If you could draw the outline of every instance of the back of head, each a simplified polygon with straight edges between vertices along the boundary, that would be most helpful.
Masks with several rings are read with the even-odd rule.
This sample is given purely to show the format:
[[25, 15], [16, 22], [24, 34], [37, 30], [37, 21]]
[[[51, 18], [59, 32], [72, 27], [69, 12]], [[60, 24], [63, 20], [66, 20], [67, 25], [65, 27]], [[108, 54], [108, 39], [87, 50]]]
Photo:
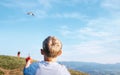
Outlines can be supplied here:
[[52, 57], [53, 58], [58, 56], [62, 49], [62, 45], [61, 41], [56, 38], [57, 37], [52, 36], [48, 36], [43, 42], [43, 49], [45, 53], [46, 56], [48, 57]]

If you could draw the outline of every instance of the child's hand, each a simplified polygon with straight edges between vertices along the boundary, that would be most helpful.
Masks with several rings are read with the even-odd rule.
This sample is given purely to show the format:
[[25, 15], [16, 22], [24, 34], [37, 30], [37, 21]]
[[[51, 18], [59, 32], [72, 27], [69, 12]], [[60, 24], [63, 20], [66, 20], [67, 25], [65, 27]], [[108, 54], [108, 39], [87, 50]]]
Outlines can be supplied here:
[[26, 64], [28, 61], [32, 62], [32, 58], [30, 56], [26, 58]]
[[26, 60], [26, 67], [25, 65], [26, 68], [29, 67], [32, 62], [32, 58], [31, 57], [27, 57]]

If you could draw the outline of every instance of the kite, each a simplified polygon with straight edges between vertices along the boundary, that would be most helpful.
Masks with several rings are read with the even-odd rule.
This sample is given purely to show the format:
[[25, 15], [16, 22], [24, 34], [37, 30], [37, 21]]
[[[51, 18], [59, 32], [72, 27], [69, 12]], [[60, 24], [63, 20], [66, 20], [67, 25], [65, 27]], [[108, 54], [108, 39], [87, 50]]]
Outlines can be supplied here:
[[27, 15], [35, 16], [36, 15], [32, 12], [27, 12]]

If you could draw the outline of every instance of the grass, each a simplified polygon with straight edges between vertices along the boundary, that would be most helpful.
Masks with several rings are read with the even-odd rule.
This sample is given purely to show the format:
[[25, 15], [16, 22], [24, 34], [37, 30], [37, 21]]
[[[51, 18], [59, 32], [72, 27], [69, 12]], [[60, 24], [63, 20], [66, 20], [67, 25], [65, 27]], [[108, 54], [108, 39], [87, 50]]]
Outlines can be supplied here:
[[0, 70], [0, 75], [4, 75], [4, 72]]
[[0, 67], [1, 67], [5, 69], [10, 69], [10, 70], [18, 68], [23, 68], [23, 66], [25, 63], [24, 58], [17, 59], [19, 58], [12, 56], [0, 56]]
[[72, 75], [89, 75], [78, 71], [76, 71], [71, 69], [69, 70], [71, 74]]
[[[23, 75], [23, 71], [22, 73], [25, 63], [25, 59], [23, 58], [18, 58], [14, 56], [8, 56], [0, 55], [0, 75]], [[71, 74], [72, 75], [87, 75], [87, 74], [77, 71], [71, 70], [69, 70]]]

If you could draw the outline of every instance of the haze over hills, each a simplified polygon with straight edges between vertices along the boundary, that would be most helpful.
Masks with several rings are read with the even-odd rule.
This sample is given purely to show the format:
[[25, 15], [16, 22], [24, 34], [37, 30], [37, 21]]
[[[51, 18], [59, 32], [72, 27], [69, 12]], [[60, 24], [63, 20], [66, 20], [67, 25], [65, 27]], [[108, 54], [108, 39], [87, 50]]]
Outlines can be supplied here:
[[95, 63], [91, 62], [93, 63], [89, 62], [61, 62], [61, 63], [66, 65], [68, 68], [72, 68], [72, 69], [80, 71], [85, 72], [91, 75], [120, 75], [120, 63], [112, 64], [103, 64]]

